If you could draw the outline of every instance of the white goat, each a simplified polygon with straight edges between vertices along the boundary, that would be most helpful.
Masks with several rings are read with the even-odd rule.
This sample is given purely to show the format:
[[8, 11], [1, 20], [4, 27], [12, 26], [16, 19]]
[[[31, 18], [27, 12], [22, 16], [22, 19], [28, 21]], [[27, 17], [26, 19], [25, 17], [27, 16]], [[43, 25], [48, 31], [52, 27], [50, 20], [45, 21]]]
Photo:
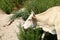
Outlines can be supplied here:
[[[40, 28], [41, 26], [43, 30], [47, 32], [50, 32], [52, 34], [56, 34], [57, 32], [57, 36], [58, 40], [60, 40], [60, 6], [56, 6], [56, 7], [49, 8], [48, 10], [40, 14], [34, 15], [34, 12], [32, 12], [30, 16], [28, 18], [23, 26], [25, 29], [29, 28], [31, 25], [32, 27], [36, 26], [36, 23]], [[56, 32], [55, 30], [56, 28]]]

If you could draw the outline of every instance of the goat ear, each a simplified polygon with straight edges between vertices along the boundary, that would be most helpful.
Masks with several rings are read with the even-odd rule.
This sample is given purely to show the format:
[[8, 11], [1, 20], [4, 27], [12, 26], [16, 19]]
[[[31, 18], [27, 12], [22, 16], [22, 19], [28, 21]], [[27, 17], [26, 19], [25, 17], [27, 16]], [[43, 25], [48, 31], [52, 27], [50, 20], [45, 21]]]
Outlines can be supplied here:
[[35, 16], [35, 14], [33, 14], [32, 19], [33, 19], [37, 18]]
[[31, 13], [34, 17], [35, 15], [35, 14], [32, 10]]
[[31, 12], [32, 16], [32, 20], [35, 19], [35, 14], [32, 10]]
[[35, 18], [35, 13], [33, 11], [33, 15], [32, 18]]
[[29, 19], [29, 21], [31, 21], [35, 19], [35, 14], [33, 14], [32, 19]]

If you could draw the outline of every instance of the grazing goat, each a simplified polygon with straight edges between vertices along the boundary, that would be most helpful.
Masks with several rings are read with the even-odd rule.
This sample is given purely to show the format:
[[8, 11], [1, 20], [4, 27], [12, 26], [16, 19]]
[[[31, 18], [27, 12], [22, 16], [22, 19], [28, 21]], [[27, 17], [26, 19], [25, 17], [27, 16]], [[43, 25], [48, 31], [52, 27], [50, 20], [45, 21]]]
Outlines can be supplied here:
[[35, 27], [36, 25], [40, 27], [46, 32], [48, 32], [54, 35], [55, 34], [57, 34], [57, 39], [60, 40], [60, 6], [56, 6], [56, 7], [49, 8], [48, 10], [40, 14], [36, 14], [35, 16], [34, 12], [31, 12], [31, 14], [25, 22], [23, 26], [25, 28], [23, 29], [28, 29], [30, 27]]

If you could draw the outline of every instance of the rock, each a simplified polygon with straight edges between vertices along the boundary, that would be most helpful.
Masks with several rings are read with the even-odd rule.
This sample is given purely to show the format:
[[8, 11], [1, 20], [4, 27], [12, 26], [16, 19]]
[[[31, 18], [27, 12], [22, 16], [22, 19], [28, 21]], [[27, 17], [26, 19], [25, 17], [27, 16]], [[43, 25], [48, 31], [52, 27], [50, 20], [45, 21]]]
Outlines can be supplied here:
[[9, 15], [0, 10], [0, 40], [19, 40], [17, 36], [18, 31], [19, 33], [18, 25], [21, 24], [21, 26], [24, 22], [24, 21], [21, 17], [13, 21], [12, 22], [9, 26], [8, 24], [12, 21], [10, 21], [10, 17], [14, 14], [9, 14]]

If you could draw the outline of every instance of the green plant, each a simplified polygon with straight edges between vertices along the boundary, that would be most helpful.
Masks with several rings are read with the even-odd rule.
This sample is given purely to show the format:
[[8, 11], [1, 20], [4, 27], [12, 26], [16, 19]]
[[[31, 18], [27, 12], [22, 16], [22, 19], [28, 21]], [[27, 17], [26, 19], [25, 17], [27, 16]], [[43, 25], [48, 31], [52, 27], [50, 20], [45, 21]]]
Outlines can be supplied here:
[[15, 11], [13, 16], [11, 16], [11, 20], [14, 20], [20, 17], [22, 17], [25, 21], [27, 19], [30, 14], [31, 13], [27, 10], [23, 11], [21, 10], [17, 10], [19, 11]]
[[12, 0], [0, 0], [0, 8], [6, 12], [6, 13], [10, 13], [12, 11], [12, 7], [15, 5]]
[[30, 28], [26, 30], [27, 31], [23, 30], [23, 27], [22, 29], [20, 25], [19, 28], [20, 29], [18, 35], [19, 40], [40, 40], [41, 38], [42, 33], [41, 28], [34, 28], [36, 29]]
[[7, 13], [9, 14], [10, 13], [14, 10], [14, 7], [19, 8], [21, 4], [21, 6], [23, 6], [23, 2], [26, 0], [0, 0], [0, 9], [1, 9]]
[[49, 8], [56, 5], [55, 1], [57, 0], [30, 0], [28, 3], [28, 0], [25, 4], [25, 7], [29, 10], [33, 10], [36, 14], [42, 12], [43, 12]]

